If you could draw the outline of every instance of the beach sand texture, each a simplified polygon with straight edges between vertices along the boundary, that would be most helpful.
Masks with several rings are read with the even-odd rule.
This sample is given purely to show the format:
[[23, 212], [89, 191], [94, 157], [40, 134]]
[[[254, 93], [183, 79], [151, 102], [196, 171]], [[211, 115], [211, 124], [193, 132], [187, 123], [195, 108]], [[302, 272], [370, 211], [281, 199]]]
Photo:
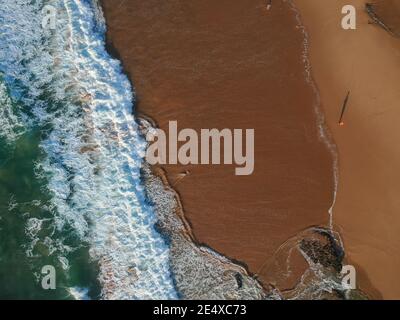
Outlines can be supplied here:
[[[398, 274], [400, 267], [400, 239], [399, 235], [400, 219], [399, 211], [400, 205], [399, 191], [400, 187], [400, 151], [398, 140], [399, 135], [400, 63], [400, 40], [391, 35], [378, 25], [367, 23], [372, 20], [365, 11], [365, 1], [345, 1], [295, 0], [296, 4], [301, 12], [302, 18], [310, 37], [310, 58], [314, 76], [320, 92], [322, 103], [330, 130], [338, 147], [340, 175], [337, 199], [333, 213], [335, 227], [341, 234], [344, 241], [347, 258], [357, 267], [358, 282], [361, 288], [375, 298], [400, 299], [400, 278]], [[397, 31], [400, 24], [400, 1], [371, 1], [374, 9], [387, 25]], [[342, 17], [341, 10], [343, 5], [353, 4], [357, 10], [357, 30], [342, 30], [340, 22]], [[343, 126], [338, 126], [338, 121], [343, 101], [348, 91], [351, 92]]]
[[[177, 120], [179, 128], [255, 129], [255, 173], [250, 176], [234, 176], [234, 166], [219, 165], [215, 166], [197, 165], [192, 166], [168, 165], [164, 167], [170, 183], [180, 194], [184, 210], [198, 241], [231, 258], [246, 264], [252, 273], [257, 273], [283, 242], [310, 226], [329, 224], [329, 209], [333, 201], [334, 188], [332, 155], [323, 140], [319, 138], [315, 108], [318, 102], [316, 93], [307, 81], [303, 56], [303, 34], [293, 11], [286, 2], [276, 1], [271, 9], [267, 10], [265, 1], [257, 0], [228, 1], [200, 0], [185, 1], [137, 0], [103, 0], [108, 27], [108, 42], [122, 61], [135, 87], [138, 100], [137, 111], [153, 118], [162, 129], [167, 130], [169, 121]], [[264, 283], [275, 281], [263, 273], [259, 276]], [[191, 171], [184, 179], [178, 179], [179, 173]], [[304, 266], [298, 262], [299, 275]]]

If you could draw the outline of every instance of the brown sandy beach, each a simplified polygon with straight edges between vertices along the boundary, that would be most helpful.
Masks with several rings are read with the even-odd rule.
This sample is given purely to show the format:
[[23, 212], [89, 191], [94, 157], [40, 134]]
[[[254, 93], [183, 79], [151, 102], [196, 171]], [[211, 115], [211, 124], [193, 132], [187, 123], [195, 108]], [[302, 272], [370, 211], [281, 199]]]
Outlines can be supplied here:
[[[375, 24], [368, 24], [372, 20], [365, 11], [365, 1], [359, 0], [343, 1], [295, 0], [310, 37], [310, 57], [314, 76], [320, 90], [322, 102], [329, 126], [339, 150], [340, 183], [333, 215], [335, 227], [342, 234], [347, 257], [358, 269], [358, 285], [375, 298], [400, 299], [400, 278], [398, 274], [400, 267], [400, 240], [399, 233], [400, 221], [399, 208], [400, 173], [398, 169], [400, 161], [400, 151], [397, 140], [398, 136], [400, 67], [400, 41]], [[400, 1], [370, 1], [379, 17], [394, 30], [398, 30], [400, 22]], [[357, 30], [342, 30], [340, 22], [342, 17], [341, 10], [343, 5], [353, 4], [357, 9]], [[349, 90], [351, 93], [348, 108], [345, 115], [343, 127], [338, 126], [338, 120], [344, 97]]]
[[373, 20], [390, 33], [394, 36], [400, 37], [400, 20], [399, 16], [400, 8], [400, 1], [396, 0], [375, 0], [367, 3], [367, 10], [371, 16]]
[[[315, 92], [307, 81], [303, 59], [303, 35], [297, 24], [295, 13], [283, 1], [275, 1], [271, 10], [267, 10], [265, 1], [257, 0], [225, 1], [203, 0], [182, 1], [140, 0], [103, 0], [108, 27], [108, 41], [117, 51], [135, 87], [138, 100], [137, 111], [153, 118], [162, 129], [167, 130], [168, 121], [177, 120], [179, 128], [255, 129], [255, 173], [250, 176], [234, 176], [234, 166], [193, 166], [171, 165], [165, 166], [169, 181], [180, 194], [184, 210], [198, 241], [231, 258], [245, 263], [252, 273], [257, 273], [283, 242], [312, 225], [328, 225], [334, 189], [332, 156], [325, 143], [318, 138], [317, 118], [314, 109], [317, 99]], [[190, 175], [177, 182], [178, 174], [190, 170]], [[263, 282], [275, 281], [261, 274]]]

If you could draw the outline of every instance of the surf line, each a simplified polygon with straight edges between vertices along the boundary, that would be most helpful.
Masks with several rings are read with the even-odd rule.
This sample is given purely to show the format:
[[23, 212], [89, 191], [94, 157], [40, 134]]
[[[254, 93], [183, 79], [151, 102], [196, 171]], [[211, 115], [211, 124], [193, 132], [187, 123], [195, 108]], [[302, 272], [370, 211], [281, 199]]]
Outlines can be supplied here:
[[[146, 160], [151, 165], [163, 165], [168, 164], [175, 165], [179, 163], [183, 165], [206, 165], [210, 164], [217, 165], [221, 164], [223, 157], [223, 164], [228, 165], [236, 164], [235, 175], [251, 175], [254, 170], [254, 141], [255, 129], [249, 129], [244, 130], [240, 129], [201, 129], [199, 134], [193, 129], [186, 128], [178, 132], [177, 121], [169, 121], [168, 134], [161, 129], [157, 129], [149, 130], [146, 135], [146, 139], [149, 145], [146, 151]], [[223, 150], [223, 155], [220, 154]]]
[[350, 95], [350, 91], [349, 90], [344, 101], [341, 112], [338, 124], [341, 126], [344, 126], [344, 122], [343, 120], [345, 112], [347, 108], [348, 103]]

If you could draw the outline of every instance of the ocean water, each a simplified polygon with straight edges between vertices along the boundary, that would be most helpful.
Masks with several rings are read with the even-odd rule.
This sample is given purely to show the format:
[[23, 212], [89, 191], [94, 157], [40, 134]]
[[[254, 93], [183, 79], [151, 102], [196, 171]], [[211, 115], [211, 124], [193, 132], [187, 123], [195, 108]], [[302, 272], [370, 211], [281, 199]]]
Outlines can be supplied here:
[[[105, 49], [105, 21], [96, 0], [3, 0], [0, 4], [0, 265], [0, 298], [59, 299], [173, 299], [178, 297], [170, 271], [168, 245], [154, 227], [156, 220], [153, 208], [146, 198], [140, 175], [146, 143], [141, 136], [132, 113], [135, 102], [133, 90], [118, 61], [113, 59]], [[56, 270], [56, 290], [44, 290], [41, 286], [41, 267], [52, 264]], [[43, 27], [42, 22], [47, 12], [42, 10], [48, 4], [56, 9], [56, 28]]]
[[[184, 235], [182, 223], [173, 211], [174, 195], [165, 191], [163, 185], [156, 183], [146, 187], [154, 192], [149, 198], [164, 215], [165, 223], [175, 232], [168, 242], [155, 229], [156, 218], [155, 209], [146, 196], [146, 189], [140, 177], [146, 145], [133, 115], [135, 104], [134, 91], [119, 62], [108, 54], [105, 47], [105, 21], [97, 0], [1, 0], [0, 5], [0, 299], [175, 299], [182, 296], [198, 298], [220, 297], [265, 298], [264, 291], [254, 278], [227, 258], [217, 254], [211, 249], [197, 246]], [[309, 261], [313, 274], [295, 291], [295, 298], [320, 297], [323, 293], [341, 289], [339, 281], [332, 281]], [[42, 267], [52, 265], [56, 271], [56, 290], [46, 290], [41, 287]], [[47, 13], [42, 9], [50, 5], [56, 10], [55, 30], [41, 25]], [[322, 120], [318, 122], [321, 138], [325, 139]], [[240, 274], [241, 284], [238, 289], [237, 278]], [[306, 37], [304, 59], [307, 54], [307, 41]]]

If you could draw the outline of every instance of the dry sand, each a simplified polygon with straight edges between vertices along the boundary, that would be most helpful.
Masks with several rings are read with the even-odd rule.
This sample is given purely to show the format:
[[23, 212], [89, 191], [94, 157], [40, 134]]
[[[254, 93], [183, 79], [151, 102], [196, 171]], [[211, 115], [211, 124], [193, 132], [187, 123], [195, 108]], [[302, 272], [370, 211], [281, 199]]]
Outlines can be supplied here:
[[[333, 216], [335, 225], [342, 235], [348, 260], [358, 267], [358, 277], [360, 287], [375, 298], [400, 299], [400, 232], [400, 171], [399, 127], [398, 120], [400, 116], [399, 102], [400, 98], [400, 40], [390, 35], [383, 29], [373, 24], [368, 24], [369, 18], [364, 9], [365, 1], [359, 0], [295, 0], [297, 6], [300, 10], [303, 21], [310, 35], [310, 51], [313, 74], [320, 90], [323, 107], [326, 113], [327, 121], [339, 150], [340, 182]], [[384, 18], [389, 17], [388, 24], [398, 27], [400, 22], [399, 1], [370, 1], [378, 4], [379, 15]], [[341, 7], [352, 3], [357, 9], [357, 30], [342, 30], [341, 25]], [[338, 126], [338, 120], [344, 97], [349, 89], [351, 93], [348, 108], [345, 115], [343, 127]]]
[[[295, 13], [283, 1], [274, 1], [272, 8], [268, 11], [264, 0], [219, 1], [211, 0], [145, 0], [103, 0], [108, 27], [108, 43], [116, 49], [135, 87], [138, 99], [138, 112], [153, 117], [162, 129], [167, 129], [168, 121], [177, 120], [179, 128], [232, 128], [254, 128], [256, 133], [255, 146], [255, 173], [250, 176], [234, 176], [234, 166], [165, 166], [169, 181], [180, 194], [185, 214], [191, 223], [196, 240], [210, 246], [222, 254], [245, 263], [251, 272], [256, 273], [270, 259], [281, 244], [301, 231], [313, 225], [327, 225], [329, 221], [328, 211], [332, 203], [334, 189], [332, 156], [325, 144], [318, 138], [317, 119], [314, 109], [317, 99], [315, 92], [307, 81], [303, 59], [303, 35], [297, 24]], [[188, 170], [191, 174], [176, 183], [178, 174]], [[265, 282], [274, 281], [263, 274], [261, 278]]]

